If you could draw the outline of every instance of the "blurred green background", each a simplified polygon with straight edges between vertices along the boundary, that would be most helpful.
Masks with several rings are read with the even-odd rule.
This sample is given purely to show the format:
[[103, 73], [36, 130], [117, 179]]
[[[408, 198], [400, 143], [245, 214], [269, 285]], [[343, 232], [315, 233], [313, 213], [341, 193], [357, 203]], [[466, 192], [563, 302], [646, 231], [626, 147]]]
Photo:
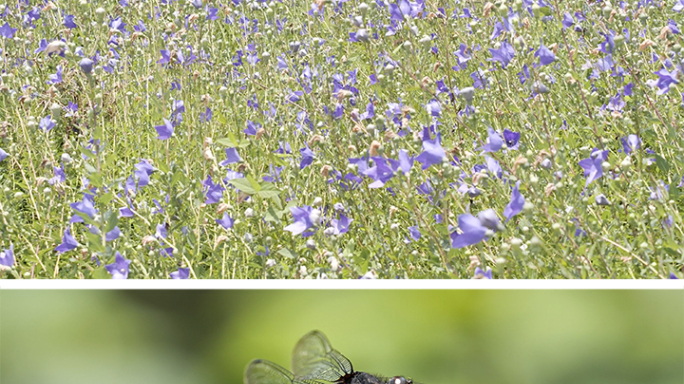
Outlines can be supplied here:
[[269, 359], [289, 369], [290, 354], [297, 340], [310, 330], [319, 329], [327, 335], [333, 346], [352, 361], [356, 370], [385, 375], [406, 375], [423, 384], [507, 384], [621, 383], [680, 384], [684, 382], [684, 292], [676, 291], [5, 291], [0, 291], [0, 383], [5, 384], [156, 383], [239, 384], [248, 361], [257, 358]]

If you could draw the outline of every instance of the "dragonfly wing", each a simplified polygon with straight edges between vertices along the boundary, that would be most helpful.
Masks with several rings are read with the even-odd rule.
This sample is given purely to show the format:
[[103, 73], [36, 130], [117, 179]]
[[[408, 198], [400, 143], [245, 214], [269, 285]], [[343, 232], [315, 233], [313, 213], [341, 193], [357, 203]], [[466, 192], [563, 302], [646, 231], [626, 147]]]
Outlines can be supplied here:
[[245, 372], [244, 379], [244, 384], [324, 384], [319, 382], [308, 380], [301, 381], [295, 379], [293, 374], [288, 371], [284, 368], [276, 364], [266, 360], [253, 360], [248, 366]]
[[340, 353], [332, 348], [325, 335], [318, 331], [312, 331], [301, 338], [294, 349], [292, 359], [292, 367], [295, 378], [302, 380], [321, 380], [333, 382], [338, 380], [342, 377], [353, 372], [353, 368], [351, 362]]

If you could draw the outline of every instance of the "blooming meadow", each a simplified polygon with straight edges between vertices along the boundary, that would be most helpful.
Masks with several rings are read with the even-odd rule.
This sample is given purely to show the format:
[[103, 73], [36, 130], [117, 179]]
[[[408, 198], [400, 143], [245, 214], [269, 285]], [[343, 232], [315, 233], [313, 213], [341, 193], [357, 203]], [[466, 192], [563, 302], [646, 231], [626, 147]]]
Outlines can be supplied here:
[[501, 0], [490, 2], [426, 0], [372, 1], [339, 0], [293, 1], [193, 0], [45, 1], [13, 0], [0, 8], [0, 278], [679, 278], [684, 267], [684, 137], [684, 49], [684, 1], [607, 1]]

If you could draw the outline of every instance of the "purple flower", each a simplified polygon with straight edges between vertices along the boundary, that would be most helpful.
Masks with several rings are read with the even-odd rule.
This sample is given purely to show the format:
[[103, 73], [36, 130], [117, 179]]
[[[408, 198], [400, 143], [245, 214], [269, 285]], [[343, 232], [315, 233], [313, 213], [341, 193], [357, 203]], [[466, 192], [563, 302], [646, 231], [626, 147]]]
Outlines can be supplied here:
[[74, 15], [66, 15], [64, 18], [64, 26], [65, 26], [70, 29], [73, 29], [79, 27], [75, 24], [74, 19]]
[[441, 105], [439, 101], [435, 99], [434, 99], [429, 102], [428, 103], [426, 107], [428, 113], [433, 117], [440, 117], [441, 113]]
[[519, 191], [520, 181], [517, 181], [515, 186], [512, 191], [510, 203], [505, 207], [503, 214], [506, 218], [506, 221], [510, 220], [514, 216], [518, 214], [522, 211], [525, 201], [525, 199]]
[[156, 139], [163, 140], [169, 139], [172, 135], [174, 131], [173, 127], [170, 121], [165, 118], [163, 119], [164, 123], [163, 125], [155, 126], [155, 128], [159, 135]]
[[502, 146], [504, 141], [500, 135], [493, 129], [490, 126], [488, 129], [489, 135], [487, 140], [487, 144], [482, 147], [483, 152], [497, 152]]
[[214, 184], [210, 175], [204, 182], [206, 189], [206, 197], [205, 204], [211, 204], [218, 203], [223, 196], [224, 188], [218, 183]]
[[314, 211], [312, 207], [306, 205], [300, 208], [298, 207], [291, 207], [290, 209], [292, 214], [294, 218], [294, 223], [289, 225], [283, 229], [286, 231], [290, 231], [294, 235], [298, 235], [302, 233], [306, 230], [314, 225], [314, 218], [319, 215], [318, 210]]
[[669, 73], [664, 67], [658, 71], [653, 73], [659, 76], [659, 80], [649, 80], [645, 83], [651, 87], [658, 87], [659, 89], [657, 92], [658, 96], [669, 92], [670, 86], [672, 84], [678, 84], [679, 82], [677, 79], [677, 71], [676, 69]]
[[497, 61], [501, 63], [504, 70], [516, 54], [512, 46], [506, 41], [504, 41], [498, 50], [492, 49], [490, 48], [489, 50], [493, 58], [486, 60], [491, 61]]
[[374, 162], [374, 166], [365, 170], [366, 171], [360, 172], [364, 175], [371, 178], [374, 182], [369, 185], [369, 188], [379, 188], [384, 186], [386, 182], [390, 180], [394, 175], [394, 173], [391, 167], [387, 165], [386, 159], [379, 157], [373, 157]]
[[410, 3], [406, 0], [399, 0], [395, 3], [390, 3], [388, 7], [390, 14], [390, 20], [393, 21], [399, 22], [404, 20], [404, 16], [410, 16], [411, 12], [411, 7]]
[[173, 247], [167, 247], [165, 248], [160, 248], [159, 251], [161, 256], [164, 257], [173, 257]]
[[675, 4], [672, 9], [672, 10], [676, 12], [682, 12], [680, 11], [684, 10], [684, 0], [676, 0]]
[[[176, 271], [170, 273], [171, 280], [172, 279], [189, 279], [189, 268], [180, 268]], [[199, 0], [200, 2], [201, 4], [201, 0]]]
[[17, 30], [10, 27], [10, 26], [7, 22], [1, 27], [0, 28], [0, 36], [9, 39], [13, 38], [14, 34]]
[[166, 227], [166, 224], [162, 223], [157, 225], [156, 228], [155, 236], [157, 239], [166, 238], [168, 235]]
[[136, 171], [134, 171], [134, 175], [138, 180], [138, 187], [139, 189], [149, 184], [149, 176], [156, 170], [148, 161], [143, 159], [141, 162], [135, 165]]
[[491, 268], [487, 267], [487, 271], [483, 271], [480, 267], [476, 267], [474, 274], [474, 279], [492, 279], [492, 272]]
[[608, 155], [608, 150], [602, 151], [595, 149], [589, 158], [581, 160], [579, 164], [584, 170], [584, 176], [587, 177], [585, 188], [592, 182], [600, 178], [603, 174], [602, 166], [602, 162], [606, 160]]
[[507, 129], [504, 129], [503, 136], [508, 149], [513, 150], [517, 150], [519, 146], [520, 133], [518, 132], [514, 132]]
[[332, 219], [331, 222], [332, 227], [334, 230], [333, 234], [338, 235], [348, 232], [350, 223], [354, 220], [353, 219], [349, 219], [346, 215], [342, 214], [340, 214], [340, 218], [339, 220], [335, 219]]
[[4, 251], [0, 253], [0, 265], [7, 267], [12, 267], [14, 264], [14, 259], [13, 244], [10, 244], [10, 248], [8, 249], [4, 249]]
[[430, 140], [423, 140], [422, 146], [424, 151], [414, 159], [423, 164], [422, 168], [423, 170], [427, 169], [430, 165], [437, 164], [441, 164], [443, 160], [446, 156], [446, 154], [439, 141], [437, 138]]
[[253, 136], [251, 135], [256, 135], [258, 129], [261, 128], [261, 124], [257, 122], [256, 123], [249, 120], [247, 122], [247, 128], [243, 131], [246, 135]]
[[408, 228], [411, 238], [416, 241], [420, 239], [421, 235], [421, 233], [418, 227], [416, 226], [412, 226]]
[[230, 164], [242, 161], [242, 160], [238, 153], [236, 148], [232, 147], [230, 148], [226, 148], [225, 150], [226, 156], [226, 160], [223, 161], [218, 164], [221, 166], [226, 166]]
[[81, 69], [86, 75], [90, 75], [92, 71], [94, 62], [89, 58], [83, 58], [79, 63], [79, 65]]
[[300, 163], [300, 170], [303, 169], [309, 165], [313, 162], [315, 156], [313, 152], [309, 149], [308, 145], [305, 145], [305, 148], [301, 148], [300, 150], [301, 156], [302, 154], [302, 159]]
[[500, 222], [499, 218], [496, 213], [493, 209], [488, 209], [478, 213], [477, 217], [481, 224], [485, 227], [495, 232], [498, 230], [503, 228]]
[[[671, 272], [669, 276], [669, 279], [678, 279], [678, 277], [673, 273], [675, 272]], [[684, 1], [684, 0], [681, 0], [683, 1]]]
[[6, 159], [9, 155], [4, 150], [0, 148], [0, 162], [1, 162]]
[[75, 249], [79, 244], [71, 235], [70, 229], [68, 227], [64, 232], [62, 240], [62, 244], [61, 244], [54, 249], [59, 253], [63, 253]]
[[92, 198], [85, 194], [81, 202], [77, 202], [70, 204], [71, 208], [78, 212], [86, 215], [93, 218], [97, 211], [94, 207], [93, 203]]
[[57, 183], [63, 183], [66, 181], [66, 177], [63, 164], [58, 168], [53, 166], [54, 177], [49, 179], [48, 182], [51, 186]]
[[127, 279], [129, 271], [129, 266], [132, 261], [126, 259], [117, 251], [115, 255], [115, 259], [114, 263], [105, 266], [106, 270], [112, 275], [112, 279]]
[[464, 70], [467, 68], [467, 64], [470, 59], [471, 61], [471, 55], [467, 54], [468, 48], [466, 44], [460, 43], [459, 50], [454, 52], [457, 60], [457, 65], [451, 68], [455, 70], [455, 71]]
[[406, 150], [402, 149], [399, 152], [399, 157], [398, 155], [401, 170], [405, 175], [410, 173], [412, 167], [414, 162], [414, 157], [409, 157], [408, 153]]
[[572, 26], [575, 22], [571, 14], [566, 12], [563, 17], [562, 23], [563, 27], [564, 30]]
[[542, 41], [540, 48], [536, 51], [534, 56], [539, 58], [540, 60], [541, 65], [547, 65], [552, 63], [555, 61], [555, 57], [554, 53], [545, 46]]
[[121, 232], [118, 226], [116, 226], [116, 227], [105, 234], [105, 241], [108, 242], [115, 240], [120, 237], [121, 233]]
[[296, 92], [291, 92], [287, 97], [286, 95], [286, 100], [291, 103], [298, 102], [303, 95], [303, 92], [301, 91], [294, 91]]
[[162, 58], [156, 62], [159, 64], [165, 65], [170, 64], [170, 59], [171, 59], [170, 55], [170, 51], [166, 50], [160, 50], [160, 51]]
[[460, 234], [455, 231], [450, 234], [452, 248], [461, 248], [481, 242], [486, 237], [487, 229], [480, 221], [480, 220], [471, 214], [467, 213], [458, 216], [458, 225], [461, 232]]
[[625, 138], [621, 138], [622, 146], [623, 144], [623, 149], [626, 154], [628, 154], [640, 148], [640, 140], [637, 135], [633, 134], [630, 134], [629, 136]]
[[59, 65], [56, 68], [56, 73], [54, 74], [49, 75], [49, 79], [46, 84], [57, 84], [62, 82], [63, 81], [62, 74], [62, 67], [63, 66]]
[[51, 129], [55, 127], [56, 124], [52, 121], [51, 116], [52, 115], [48, 115], [40, 120], [39, 124], [39, 128], [40, 128], [46, 131], [46, 132], [51, 130]]
[[207, 123], [211, 121], [213, 115], [212, 110], [208, 107], [206, 107], [206, 111], [201, 113], [200, 114], [200, 121], [203, 123]]
[[229, 229], [233, 227], [234, 223], [234, 221], [229, 215], [226, 211], [221, 219], [216, 219], [215, 221], [219, 224], [225, 229]]
[[502, 174], [502, 170], [498, 162], [498, 161], [491, 157], [487, 156], [485, 156], [485, 160], [486, 166], [489, 172], [499, 178], [501, 178]]

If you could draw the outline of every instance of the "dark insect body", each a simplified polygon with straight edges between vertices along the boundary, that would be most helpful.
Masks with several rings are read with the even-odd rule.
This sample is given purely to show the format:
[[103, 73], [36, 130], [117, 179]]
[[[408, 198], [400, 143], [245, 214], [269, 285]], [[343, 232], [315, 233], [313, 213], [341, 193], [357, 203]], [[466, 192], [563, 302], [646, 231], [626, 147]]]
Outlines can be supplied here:
[[379, 377], [363, 372], [354, 371], [352, 364], [346, 357], [331, 347], [325, 335], [317, 331], [312, 331], [300, 339], [293, 351], [291, 372], [269, 361], [259, 359], [251, 362], [246, 369], [244, 380], [244, 384], [323, 384], [327, 383], [344, 384], [414, 384], [412, 380], [399, 376], [388, 378]]

